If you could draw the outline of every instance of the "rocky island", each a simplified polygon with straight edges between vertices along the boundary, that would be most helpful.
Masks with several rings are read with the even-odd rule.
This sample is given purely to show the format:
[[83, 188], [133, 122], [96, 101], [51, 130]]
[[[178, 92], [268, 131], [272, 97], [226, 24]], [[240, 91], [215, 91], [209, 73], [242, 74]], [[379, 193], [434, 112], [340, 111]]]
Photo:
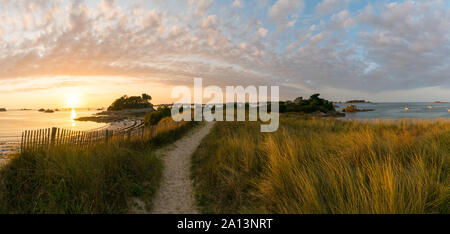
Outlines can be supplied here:
[[108, 107], [107, 111], [103, 111], [92, 116], [84, 117], [80, 117], [74, 120], [81, 121], [91, 121], [101, 123], [108, 123], [125, 120], [126, 119], [143, 119], [147, 112], [151, 112], [154, 111], [153, 104], [149, 102], [152, 99], [150, 95], [146, 94], [142, 94], [142, 96], [129, 96], [125, 95], [117, 99]]
[[279, 113], [295, 113], [308, 114], [313, 116], [328, 117], [342, 117], [346, 115], [335, 110], [335, 107], [332, 102], [324, 99], [320, 98], [320, 94], [312, 94], [309, 99], [303, 99], [302, 97], [298, 97], [292, 101], [283, 101], [279, 103]]
[[374, 111], [374, 109], [359, 109], [355, 106], [354, 105], [350, 105], [342, 109], [342, 112], [352, 113], [353, 112], [363, 112]]
[[350, 100], [345, 103], [352, 104], [368, 104], [372, 103], [372, 102], [364, 100]]

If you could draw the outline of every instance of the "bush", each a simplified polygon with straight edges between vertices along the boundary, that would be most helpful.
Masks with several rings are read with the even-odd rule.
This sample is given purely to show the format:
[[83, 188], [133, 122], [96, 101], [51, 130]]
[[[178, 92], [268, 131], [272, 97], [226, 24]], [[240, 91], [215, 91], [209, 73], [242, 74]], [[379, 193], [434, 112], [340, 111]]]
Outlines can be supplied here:
[[108, 108], [109, 111], [115, 111], [127, 109], [135, 109], [150, 108], [153, 106], [150, 102], [151, 98], [152, 99], [150, 95], [146, 94], [142, 94], [142, 96], [133, 96], [127, 97], [129, 96], [125, 95], [120, 98], [115, 100]]
[[324, 99], [320, 98], [319, 97], [320, 94], [314, 94], [308, 99], [303, 99], [300, 97], [295, 99], [294, 102], [280, 102], [280, 106], [279, 109], [280, 113], [290, 112], [294, 112], [311, 113], [319, 111], [326, 113], [330, 112], [331, 111], [335, 111], [334, 107], [332, 102]]
[[154, 125], [158, 124], [160, 120], [166, 117], [171, 116], [171, 108], [167, 105], [163, 105], [158, 108], [158, 110], [150, 112], [149, 112], [146, 114], [144, 122], [146, 126]]

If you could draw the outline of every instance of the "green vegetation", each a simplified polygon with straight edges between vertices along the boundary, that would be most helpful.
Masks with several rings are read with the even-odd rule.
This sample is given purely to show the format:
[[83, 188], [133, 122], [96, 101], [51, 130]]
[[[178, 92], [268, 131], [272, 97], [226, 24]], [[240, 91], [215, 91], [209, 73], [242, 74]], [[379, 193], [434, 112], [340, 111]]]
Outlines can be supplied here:
[[279, 112], [281, 113], [290, 112], [294, 112], [311, 113], [315, 112], [320, 111], [324, 113], [327, 113], [331, 111], [335, 111], [332, 102], [321, 98], [319, 98], [320, 94], [314, 94], [308, 99], [304, 99], [301, 97], [296, 98], [294, 101], [280, 102]]
[[155, 148], [178, 139], [196, 123], [192, 122], [175, 122], [165, 118], [152, 132], [154, 136], [151, 142], [134, 139], [130, 142], [113, 141], [109, 144], [100, 144], [84, 150], [69, 146], [62, 146], [46, 151], [25, 152], [13, 157], [9, 163], [0, 169], [0, 213], [62, 213], [66, 214], [91, 213], [127, 213], [131, 197], [138, 197], [146, 203], [148, 210], [151, 206], [151, 199], [159, 184], [162, 170], [162, 163], [160, 158], [152, 152]]
[[148, 198], [152, 196], [157, 187], [161, 175], [162, 167], [161, 161], [148, 149], [141, 151], [110, 145], [96, 147], [88, 151], [78, 150], [68, 147], [56, 149], [48, 153], [42, 152], [32, 152], [24, 153], [12, 160], [1, 172], [0, 197], [0, 213], [127, 213], [127, 198], [134, 196]]
[[169, 105], [161, 105], [156, 111], [148, 112], [145, 117], [145, 119], [144, 121], [146, 126], [155, 125], [162, 119], [166, 117], [171, 116], [171, 109]]
[[444, 213], [449, 213], [450, 191], [449, 165], [450, 145], [450, 125], [448, 121], [405, 120], [397, 122], [377, 121], [362, 122], [331, 119], [282, 117], [279, 130], [274, 133], [259, 133], [259, 122], [218, 122], [210, 134], [203, 141], [194, 155], [192, 168], [197, 200], [202, 211], [206, 213]]
[[[310, 99], [305, 99], [305, 100], [300, 97], [297, 98], [293, 101], [279, 102], [279, 112], [282, 113], [290, 112], [297, 113], [303, 113], [307, 114], [315, 112], [332, 113], [337, 113], [333, 105], [330, 101], [320, 98], [319, 97], [320, 94], [315, 94], [310, 97]], [[145, 117], [145, 122], [146, 126], [155, 125], [162, 119], [166, 117], [171, 116], [171, 105], [162, 105], [156, 111], [148, 112]], [[245, 110], [245, 117], [248, 121], [249, 117], [249, 113], [251, 109], [258, 111], [259, 107], [257, 106], [251, 106], [249, 102], [244, 103], [240, 103], [234, 102], [234, 114], [236, 119], [237, 114], [237, 110], [241, 109]], [[224, 120], [226, 117], [226, 112], [228, 105], [226, 104], [222, 104], [224, 105], [216, 110], [216, 106], [211, 106], [211, 111], [213, 114], [217, 111], [223, 111]], [[192, 118], [193, 118], [195, 110], [193, 107], [191, 110]], [[268, 102], [268, 111], [271, 112], [271, 106]], [[204, 105], [201, 109], [203, 113]]]
[[121, 98], [117, 99], [108, 107], [108, 111], [115, 111], [129, 109], [135, 109], [150, 108], [153, 106], [150, 102], [152, 98], [151, 97], [150, 95], [146, 94], [142, 94], [142, 96], [132, 96], [128, 97], [127, 95], [122, 96]]

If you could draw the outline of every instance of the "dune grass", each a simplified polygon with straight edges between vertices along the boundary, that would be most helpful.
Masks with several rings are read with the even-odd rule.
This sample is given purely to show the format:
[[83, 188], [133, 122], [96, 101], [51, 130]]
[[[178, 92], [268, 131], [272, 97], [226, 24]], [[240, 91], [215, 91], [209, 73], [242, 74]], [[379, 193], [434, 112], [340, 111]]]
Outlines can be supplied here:
[[274, 133], [259, 133], [259, 122], [218, 122], [210, 135], [206, 137], [194, 155], [192, 168], [197, 200], [202, 212], [207, 213], [395, 213], [449, 213], [450, 191], [449, 169], [450, 143], [450, 122], [445, 120], [437, 120], [371, 121], [363, 122], [326, 119], [282, 117], [279, 130]]
[[154, 148], [172, 142], [180, 137], [196, 123], [190, 122], [177, 123], [165, 120], [162, 126], [158, 128], [152, 141], [148, 142], [137, 139], [130, 142], [117, 142], [113, 141], [108, 144], [99, 144], [86, 150], [73, 147], [69, 145], [54, 148], [48, 151], [34, 151], [26, 152], [13, 156], [10, 162], [0, 170], [0, 213], [60, 213], [69, 214], [92, 213], [127, 213], [131, 197], [138, 197], [146, 203], [148, 210], [151, 206], [151, 199], [159, 184], [163, 167], [162, 160], [154, 154]]

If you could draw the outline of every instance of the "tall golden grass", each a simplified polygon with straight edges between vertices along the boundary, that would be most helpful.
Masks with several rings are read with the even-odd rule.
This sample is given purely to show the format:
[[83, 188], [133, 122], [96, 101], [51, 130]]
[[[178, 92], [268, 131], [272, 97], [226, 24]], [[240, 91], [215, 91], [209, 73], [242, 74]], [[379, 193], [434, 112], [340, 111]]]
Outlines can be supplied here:
[[152, 196], [158, 187], [163, 167], [161, 158], [154, 154], [155, 147], [172, 142], [180, 137], [193, 126], [194, 122], [176, 122], [166, 119], [155, 127], [151, 138], [134, 137], [127, 141], [113, 138], [108, 144], [100, 143], [87, 149], [83, 149], [69, 145], [64, 145], [45, 150], [27, 151], [13, 156], [9, 163], [0, 169], [0, 213], [56, 213], [60, 214], [99, 213], [128, 213], [129, 202], [131, 197], [140, 197], [146, 204], [148, 210], [151, 206]]
[[345, 121], [333, 119], [298, 118], [286, 117], [281, 119], [280, 128], [276, 133], [259, 133], [259, 122], [221, 122], [216, 125], [212, 132], [202, 143], [193, 157], [193, 176], [198, 200], [203, 212], [210, 213], [399, 213], [449, 213], [450, 191], [449, 169], [450, 141], [450, 124], [449, 120], [355, 121]]

